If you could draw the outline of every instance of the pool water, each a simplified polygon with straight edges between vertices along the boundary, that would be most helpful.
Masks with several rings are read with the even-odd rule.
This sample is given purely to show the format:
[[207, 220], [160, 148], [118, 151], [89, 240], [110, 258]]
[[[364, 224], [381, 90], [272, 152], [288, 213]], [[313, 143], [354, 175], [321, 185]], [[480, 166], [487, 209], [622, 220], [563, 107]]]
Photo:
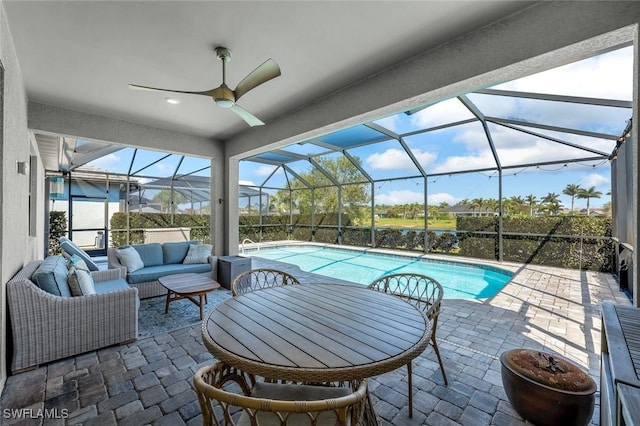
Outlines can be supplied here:
[[394, 273], [416, 273], [426, 275], [435, 279], [443, 286], [445, 299], [483, 299], [491, 297], [498, 293], [513, 276], [512, 272], [489, 266], [469, 264], [458, 262], [433, 260], [407, 256], [396, 256], [353, 250], [329, 248], [320, 246], [290, 245], [292, 246], [262, 247], [258, 251], [246, 250], [247, 255], [293, 264], [308, 272], [367, 285], [382, 276]]

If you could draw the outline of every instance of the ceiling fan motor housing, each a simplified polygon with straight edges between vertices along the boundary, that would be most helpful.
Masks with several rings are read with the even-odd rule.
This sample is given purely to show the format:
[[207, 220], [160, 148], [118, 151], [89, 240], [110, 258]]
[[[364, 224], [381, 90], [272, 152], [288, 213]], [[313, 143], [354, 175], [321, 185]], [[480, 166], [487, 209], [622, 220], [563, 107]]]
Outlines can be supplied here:
[[232, 90], [231, 90], [223, 83], [221, 86], [215, 89], [211, 92], [211, 96], [212, 96], [217, 105], [223, 108], [231, 108], [235, 103], [235, 96]]

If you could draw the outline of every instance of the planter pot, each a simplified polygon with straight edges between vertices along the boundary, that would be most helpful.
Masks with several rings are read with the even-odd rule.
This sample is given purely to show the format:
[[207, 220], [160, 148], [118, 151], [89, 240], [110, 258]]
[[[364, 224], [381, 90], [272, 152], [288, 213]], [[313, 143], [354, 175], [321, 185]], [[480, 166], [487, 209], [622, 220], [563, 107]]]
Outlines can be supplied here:
[[502, 354], [500, 359], [502, 366], [502, 380], [505, 392], [512, 406], [522, 417], [538, 426], [567, 425], [587, 425], [591, 420], [594, 408], [596, 384], [589, 376], [573, 364], [558, 356], [533, 350], [521, 349], [513, 349]]

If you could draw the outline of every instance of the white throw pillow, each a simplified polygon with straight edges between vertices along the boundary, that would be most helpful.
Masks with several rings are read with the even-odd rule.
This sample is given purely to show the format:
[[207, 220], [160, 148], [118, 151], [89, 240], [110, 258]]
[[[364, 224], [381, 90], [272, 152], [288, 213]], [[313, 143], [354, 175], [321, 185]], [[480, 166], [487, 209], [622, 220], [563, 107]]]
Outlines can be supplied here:
[[83, 296], [96, 294], [95, 287], [93, 279], [88, 271], [71, 267], [69, 270], [68, 281], [69, 287], [73, 296]]
[[183, 264], [193, 264], [208, 263], [208, 259], [211, 254], [212, 249], [212, 245], [208, 244], [190, 244], [189, 249], [185, 258], [183, 261]]
[[124, 248], [120, 248], [116, 250], [117, 255], [121, 263], [127, 268], [127, 272], [131, 273], [143, 268], [144, 268], [144, 264], [139, 254], [135, 248], [131, 247]]

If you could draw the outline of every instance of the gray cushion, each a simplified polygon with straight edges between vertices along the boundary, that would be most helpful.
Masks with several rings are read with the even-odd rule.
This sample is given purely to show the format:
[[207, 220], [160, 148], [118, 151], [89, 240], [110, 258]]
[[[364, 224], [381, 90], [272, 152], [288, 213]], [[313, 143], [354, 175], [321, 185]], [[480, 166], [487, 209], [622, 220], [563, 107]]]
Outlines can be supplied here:
[[140, 256], [145, 266], [146, 267], [150, 266], [163, 265], [163, 253], [161, 244], [157, 243], [151, 243], [147, 244], [130, 245], [140, 254]]
[[71, 291], [68, 284], [68, 271], [66, 259], [61, 256], [50, 256], [43, 261], [32, 275], [31, 280], [43, 290], [53, 295], [65, 297], [71, 297]]
[[127, 281], [132, 284], [136, 284], [146, 282], [157, 281], [159, 277], [167, 275], [185, 273], [204, 273], [211, 272], [211, 264], [207, 263], [208, 264], [178, 264], [162, 265], [150, 267], [146, 267], [132, 273], [127, 273]]
[[183, 261], [184, 264], [196, 264], [207, 263], [212, 251], [212, 245], [208, 244], [199, 244], [195, 245], [190, 245], [186, 256]]
[[162, 245], [164, 264], [175, 264], [182, 263], [188, 251], [191, 244], [199, 244], [199, 241], [182, 241], [180, 242], [171, 242], [163, 243]]
[[[293, 401], [304, 401], [320, 400], [345, 396], [349, 395], [353, 392], [348, 388], [342, 387], [333, 387], [302, 385], [277, 384], [269, 383], [257, 382], [251, 392], [251, 396], [257, 398]], [[257, 416], [260, 426], [278, 426], [281, 424], [274, 413], [266, 412], [260, 412]], [[335, 426], [337, 420], [333, 411], [327, 411], [319, 414], [317, 421], [317, 426]], [[292, 413], [288, 418], [288, 424], [309, 424], [309, 420], [306, 414], [299, 413]], [[237, 423], [238, 426], [250, 426], [252, 422], [244, 410]]]
[[99, 269], [97, 265], [86, 252], [75, 245], [72, 241], [65, 237], [60, 237], [60, 245], [61, 249], [73, 257], [74, 254], [81, 258], [86, 264], [90, 271], [98, 271]]

